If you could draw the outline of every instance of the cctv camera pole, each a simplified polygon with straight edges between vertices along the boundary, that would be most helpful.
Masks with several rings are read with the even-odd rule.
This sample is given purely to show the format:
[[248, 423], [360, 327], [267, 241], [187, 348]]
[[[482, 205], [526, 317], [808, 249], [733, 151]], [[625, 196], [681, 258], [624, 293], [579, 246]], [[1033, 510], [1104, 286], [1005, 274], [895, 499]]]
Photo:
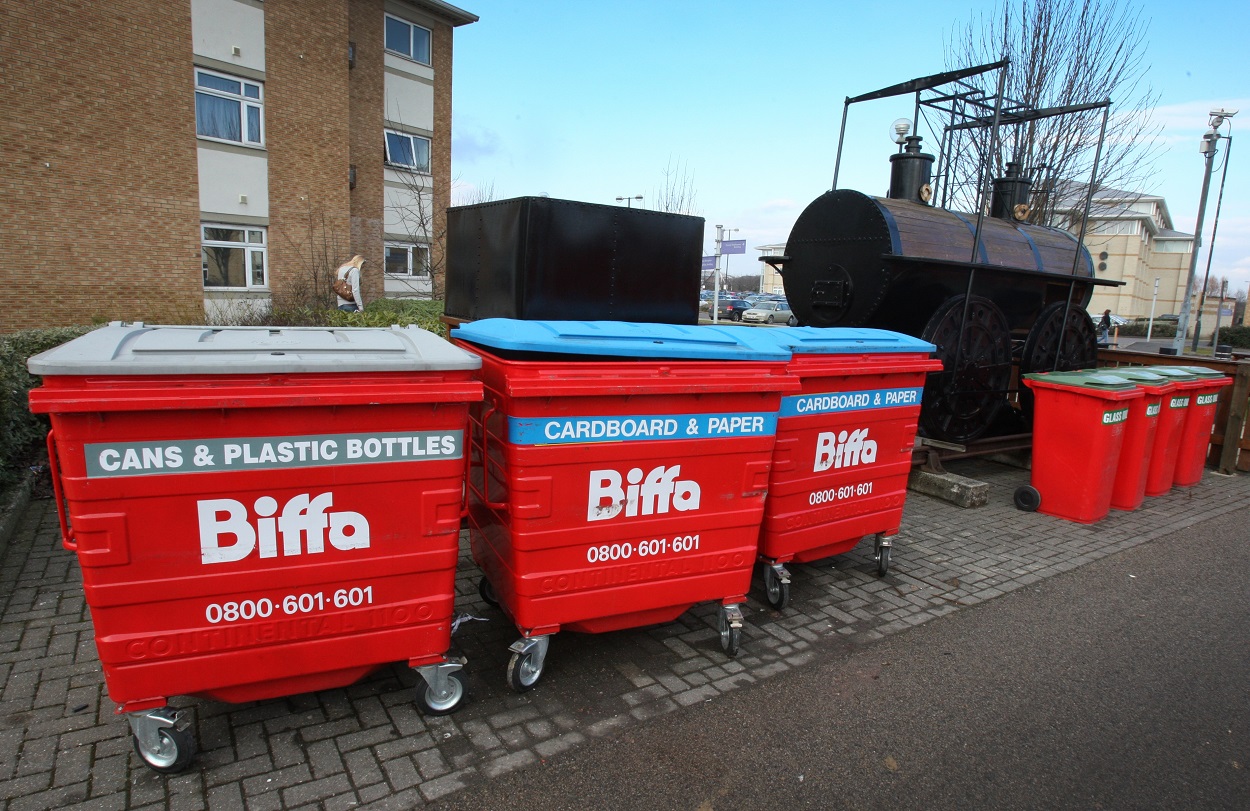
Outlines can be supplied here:
[[1231, 117], [1236, 111], [1228, 112], [1221, 110], [1211, 112], [1210, 129], [1204, 134], [1200, 148], [1205, 157], [1204, 175], [1194, 236], [1195, 240], [1189, 268], [1175, 337], [1173, 343], [1173, 355], [1183, 352], [1191, 308], [1191, 300], [1196, 274], [1196, 269], [1201, 242], [1206, 203], [1211, 178], [1213, 158], [1216, 153], [1219, 136], [1218, 129], [1227, 117]]
[[[1191, 345], [1191, 351], [1196, 353], [1201, 329], [1202, 318], [1209, 281], [1213, 252], [1222, 204], [1222, 200], [1228, 168], [1231, 157], [1232, 136], [1225, 137], [1227, 143], [1219, 193], [1217, 197], [1217, 206], [1213, 221], [1211, 242], [1207, 252], [1207, 261], [1203, 284], [1200, 295], [1199, 306], [1195, 320], [1194, 336]], [[1217, 337], [1218, 335], [1218, 315], [1217, 317]]]

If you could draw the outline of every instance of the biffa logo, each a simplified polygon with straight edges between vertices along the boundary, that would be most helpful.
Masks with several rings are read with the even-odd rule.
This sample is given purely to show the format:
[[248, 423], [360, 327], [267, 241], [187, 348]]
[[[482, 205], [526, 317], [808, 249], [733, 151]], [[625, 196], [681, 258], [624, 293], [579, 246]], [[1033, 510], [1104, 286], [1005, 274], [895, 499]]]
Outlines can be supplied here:
[[851, 467], [875, 462], [877, 454], [877, 443], [873, 440], [868, 439], [868, 428], [849, 431], [844, 430], [836, 434], [832, 432], [821, 432], [818, 436], [814, 468], [814, 472], [821, 472], [831, 467], [838, 468]]
[[[281, 515], [277, 517], [278, 503], [274, 497], [262, 496], [254, 501], [255, 525], [250, 522], [247, 507], [234, 499], [212, 499], [197, 502], [202, 562], [208, 564], [240, 561], [259, 548], [259, 558], [273, 558], [279, 555], [278, 534], [282, 537], [281, 554], [287, 556], [322, 553], [327, 539], [334, 548], [342, 550], [369, 548], [370, 530], [368, 520], [360, 513], [349, 511], [328, 512], [333, 505], [333, 494], [328, 492], [313, 497], [306, 493], [294, 496], [282, 507]], [[223, 539], [233, 541], [223, 545]]]
[[594, 470], [590, 475], [587, 521], [599, 521], [614, 518], [623, 511], [627, 517], [669, 512], [670, 507], [678, 511], [698, 510], [700, 503], [700, 487], [695, 481], [676, 479], [680, 474], [680, 465], [669, 467], [660, 465], [644, 476], [641, 468], [633, 468], [627, 473], [628, 487], [623, 487], [623, 476], [616, 470]]

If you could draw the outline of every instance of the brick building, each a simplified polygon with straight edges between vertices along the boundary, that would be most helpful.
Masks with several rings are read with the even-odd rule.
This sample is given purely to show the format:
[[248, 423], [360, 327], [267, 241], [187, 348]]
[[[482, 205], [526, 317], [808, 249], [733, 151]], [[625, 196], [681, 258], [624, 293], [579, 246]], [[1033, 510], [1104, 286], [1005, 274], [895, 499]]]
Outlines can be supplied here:
[[6, 108], [0, 124], [5, 191], [0, 206], [0, 331], [122, 318], [169, 322], [228, 319], [241, 307], [267, 307], [274, 299], [298, 301], [328, 288], [328, 273], [355, 252], [369, 259], [364, 275], [365, 297], [441, 295], [441, 281], [429, 272], [441, 266], [438, 239], [450, 193], [450, 140], [453, 30], [478, 18], [441, 0], [111, 0], [107, 3], [32, 3], [27, 0], [0, 0], [0, 84]]

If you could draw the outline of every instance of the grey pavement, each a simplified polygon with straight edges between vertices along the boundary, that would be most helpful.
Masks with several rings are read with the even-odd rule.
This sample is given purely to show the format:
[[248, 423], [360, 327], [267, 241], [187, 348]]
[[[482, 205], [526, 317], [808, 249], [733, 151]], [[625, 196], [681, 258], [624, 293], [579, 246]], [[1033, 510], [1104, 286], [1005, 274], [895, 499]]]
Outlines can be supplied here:
[[831, 659], [880, 645], [906, 646], [919, 636], [903, 632], [1105, 558], [1245, 509], [1248, 479], [1207, 474], [1199, 485], [1150, 500], [1135, 513], [1114, 512], [1098, 525], [1084, 526], [1013, 508], [1012, 491], [1029, 480], [1027, 472], [989, 462], [964, 462], [952, 471], [991, 483], [990, 505], [968, 511], [915, 493], [909, 497], [889, 576], [877, 579], [868, 541], [844, 556], [795, 567], [791, 607], [775, 613], [755, 593], [747, 605], [742, 654], [731, 661], [720, 651], [714, 604], [696, 606], [672, 624], [600, 635], [560, 634], [553, 638], [543, 679], [531, 693], [514, 695], [504, 682], [508, 646], [518, 634], [502, 614], [479, 600], [476, 571], [463, 545], [457, 580], [457, 610], [465, 615], [452, 643], [468, 660], [470, 702], [454, 716], [423, 718], [414, 704], [415, 675], [395, 664], [351, 687], [238, 706], [186, 697], [174, 701], [192, 715], [202, 753], [190, 772], [169, 778], [153, 774], [134, 756], [125, 722], [115, 716], [103, 686], [76, 562], [60, 545], [55, 512], [47, 499], [30, 504], [0, 564], [0, 811], [53, 808], [335, 809], [348, 808], [412, 808], [519, 779], [533, 767], [605, 746], [605, 742], [684, 722], [708, 705], [746, 697], [812, 672]]

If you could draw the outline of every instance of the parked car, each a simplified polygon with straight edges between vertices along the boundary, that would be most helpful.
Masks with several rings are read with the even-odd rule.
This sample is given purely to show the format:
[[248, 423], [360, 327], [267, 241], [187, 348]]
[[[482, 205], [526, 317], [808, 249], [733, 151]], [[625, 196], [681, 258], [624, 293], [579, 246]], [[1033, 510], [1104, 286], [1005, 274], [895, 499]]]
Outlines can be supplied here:
[[717, 314], [719, 320], [723, 320], [742, 321], [742, 314], [750, 308], [750, 304], [743, 299], [737, 298], [721, 298], [719, 301], [719, 308]]
[[742, 313], [741, 320], [745, 323], [765, 323], [770, 324], [783, 322], [790, 326], [796, 326], [797, 320], [786, 301], [762, 300]]

